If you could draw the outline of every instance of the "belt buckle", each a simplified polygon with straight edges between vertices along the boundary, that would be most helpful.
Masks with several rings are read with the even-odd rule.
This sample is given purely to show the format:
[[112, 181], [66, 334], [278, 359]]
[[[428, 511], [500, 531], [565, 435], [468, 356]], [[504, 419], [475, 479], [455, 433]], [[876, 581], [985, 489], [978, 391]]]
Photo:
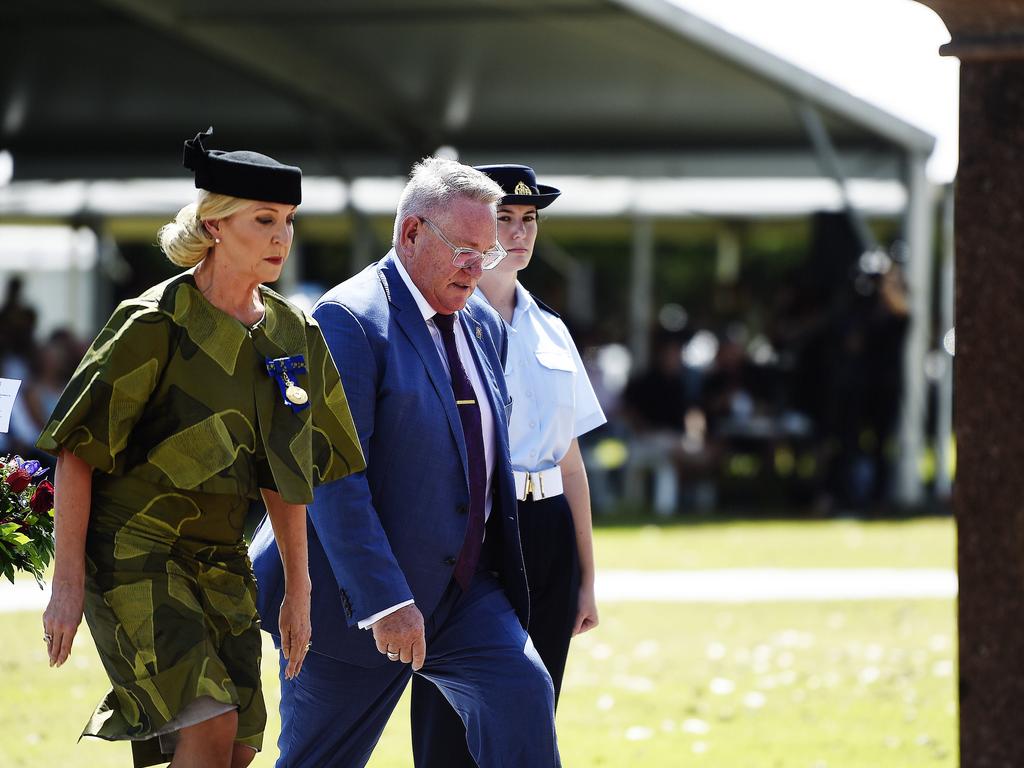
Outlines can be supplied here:
[[518, 501], [527, 501], [533, 490], [531, 473], [526, 472], [523, 487], [523, 492], [522, 496], [518, 497]]

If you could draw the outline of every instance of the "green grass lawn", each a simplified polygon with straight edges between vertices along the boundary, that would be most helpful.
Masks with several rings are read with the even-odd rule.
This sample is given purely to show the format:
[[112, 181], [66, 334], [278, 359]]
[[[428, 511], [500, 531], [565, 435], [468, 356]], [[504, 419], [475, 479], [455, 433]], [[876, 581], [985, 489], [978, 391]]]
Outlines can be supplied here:
[[598, 567], [612, 569], [647, 569], [651, 570], [762, 567], [811, 568], [820, 567], [872, 567], [951, 568], [955, 563], [955, 532], [951, 518], [929, 517], [865, 522], [854, 520], [747, 520], [675, 518], [670, 522], [654, 525], [649, 520], [628, 524], [613, 520], [597, 520], [595, 547]]
[[[713, 766], [717, 768], [952, 768], [958, 764], [955, 679], [956, 638], [954, 606], [951, 600], [725, 605], [610, 603], [602, 606], [600, 627], [573, 642], [558, 720], [563, 760], [567, 766]], [[896, 523], [808, 522], [727, 522], [656, 529], [601, 526], [597, 534], [600, 563], [608, 568], [801, 567], [951, 567], [953, 555], [953, 525], [947, 518]], [[58, 670], [47, 668], [37, 614], [0, 614], [0, 702], [0, 766], [122, 766], [130, 764], [128, 746], [90, 740], [74, 741], [107, 685], [85, 627], [69, 664]], [[410, 767], [407, 702], [402, 700], [370, 764], [372, 768]], [[276, 666], [268, 643], [264, 668], [265, 690], [270, 716], [265, 747], [254, 766], [273, 766], [278, 727]]]

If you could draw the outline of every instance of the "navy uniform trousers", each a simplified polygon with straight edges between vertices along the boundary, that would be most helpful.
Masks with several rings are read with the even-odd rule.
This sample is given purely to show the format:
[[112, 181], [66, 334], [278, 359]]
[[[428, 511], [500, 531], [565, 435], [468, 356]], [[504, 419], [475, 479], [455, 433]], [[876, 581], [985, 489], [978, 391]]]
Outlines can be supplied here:
[[[529, 636], [553, 682], [556, 705], [560, 691], [572, 632], [576, 618], [580, 581], [578, 552], [571, 512], [564, 494], [547, 499], [519, 501], [518, 512], [522, 546], [530, 597]], [[412, 684], [411, 722], [413, 751], [416, 768], [471, 768], [488, 765], [473, 758], [472, 739], [461, 718], [435, 686], [417, 677]]]
[[[458, 711], [464, 724], [462, 741], [480, 767], [559, 768], [560, 763], [553, 724], [554, 696], [551, 680], [494, 573], [478, 569], [469, 591], [464, 594], [453, 579], [435, 612], [425, 620], [427, 657], [423, 667], [415, 676], [443, 694], [449, 712]], [[414, 675], [411, 665], [393, 661], [370, 669], [350, 664], [310, 651], [297, 678], [284, 680], [285, 661], [280, 657], [281, 712], [282, 718], [277, 768], [353, 768], [365, 765], [404, 689]], [[523, 708], [522, 701], [539, 702], [532, 708]]]

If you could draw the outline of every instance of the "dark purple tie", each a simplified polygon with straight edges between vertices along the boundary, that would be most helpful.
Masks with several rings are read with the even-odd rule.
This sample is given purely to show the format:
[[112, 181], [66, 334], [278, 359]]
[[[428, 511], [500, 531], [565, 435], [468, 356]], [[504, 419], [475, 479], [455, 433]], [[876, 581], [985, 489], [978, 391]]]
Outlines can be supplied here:
[[463, 430], [468, 458], [470, 500], [468, 524], [465, 537], [453, 575], [463, 591], [468, 591], [480, 556], [485, 524], [486, 468], [480, 407], [476, 399], [476, 394], [458, 353], [454, 332], [455, 314], [446, 315], [436, 314], [433, 319], [441, 334], [449, 367], [452, 388]]

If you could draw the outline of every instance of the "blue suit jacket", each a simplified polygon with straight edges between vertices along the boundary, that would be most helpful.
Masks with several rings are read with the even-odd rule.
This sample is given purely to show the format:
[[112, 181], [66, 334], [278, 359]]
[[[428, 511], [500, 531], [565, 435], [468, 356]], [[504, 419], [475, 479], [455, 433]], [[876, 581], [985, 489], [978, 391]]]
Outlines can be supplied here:
[[[358, 621], [411, 598], [426, 618], [431, 615], [451, 579], [468, 523], [469, 489], [467, 453], [450, 382], [423, 317], [399, 273], [392, 254], [323, 295], [313, 311], [341, 374], [368, 469], [316, 489], [307, 522], [312, 593], [312, 650], [349, 663], [371, 667], [388, 662], [377, 650], [370, 631], [357, 629]], [[474, 297], [459, 314], [495, 416], [496, 444], [492, 515], [502, 531], [502, 574], [505, 590], [524, 627], [527, 623], [529, 599], [520, 544], [514, 485], [509, 454], [507, 418], [511, 405], [502, 371], [508, 337], [500, 317], [483, 301]], [[269, 522], [264, 518], [249, 547], [258, 583], [258, 605], [264, 629], [277, 636], [279, 607], [283, 596], [283, 570]]]

